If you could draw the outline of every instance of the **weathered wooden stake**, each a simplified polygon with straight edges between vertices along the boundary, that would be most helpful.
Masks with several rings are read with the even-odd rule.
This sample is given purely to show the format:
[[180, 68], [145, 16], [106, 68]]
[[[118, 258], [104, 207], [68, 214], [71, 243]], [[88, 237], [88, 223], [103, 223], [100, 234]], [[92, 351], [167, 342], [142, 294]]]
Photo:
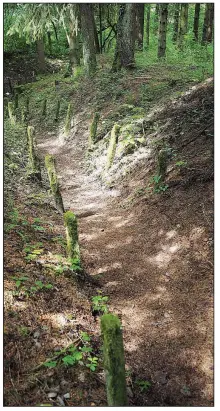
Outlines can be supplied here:
[[160, 150], [158, 156], [158, 176], [161, 176], [160, 182], [162, 182], [164, 181], [166, 176], [167, 166], [168, 155], [167, 150], [163, 148], [163, 149]]
[[59, 212], [63, 214], [64, 212], [64, 207], [62, 197], [60, 192], [59, 185], [56, 172], [55, 164], [55, 160], [53, 156], [49, 154], [48, 153], [45, 157], [45, 164], [47, 171], [49, 179], [51, 190], [55, 200], [56, 207]]
[[66, 229], [67, 249], [67, 254], [70, 259], [75, 259], [80, 260], [80, 253], [78, 240], [78, 236], [77, 219], [75, 215], [72, 211], [66, 211], [64, 215], [64, 222]]
[[55, 120], [56, 123], [58, 121], [60, 109], [60, 100], [58, 100], [57, 102], [56, 113], [54, 121]]
[[106, 314], [101, 317], [101, 329], [104, 346], [104, 365], [106, 380], [107, 398], [108, 406], [124, 406], [128, 405], [128, 401], [127, 397], [126, 386], [125, 365], [124, 354], [123, 340], [122, 336], [121, 325], [119, 318], [115, 315], [110, 314]]
[[119, 125], [115, 124], [112, 129], [111, 133], [109, 146], [107, 154], [107, 158], [106, 169], [107, 171], [111, 166], [114, 160], [115, 155], [116, 151], [116, 147], [118, 142], [120, 127]]
[[71, 127], [72, 110], [72, 105], [73, 104], [69, 103], [67, 113], [65, 124], [65, 135], [68, 135], [70, 131]]
[[37, 178], [40, 182], [41, 180], [41, 176], [40, 163], [35, 152], [34, 142], [34, 138], [35, 130], [33, 126], [28, 126], [27, 129], [28, 144], [29, 152], [29, 157], [28, 172], [28, 176], [31, 177]]
[[16, 118], [14, 114], [14, 109], [13, 102], [8, 102], [8, 113], [11, 124], [13, 124], [13, 126], [16, 122]]
[[90, 147], [91, 145], [96, 143], [96, 136], [97, 132], [98, 122], [100, 118], [100, 114], [97, 112], [95, 112], [90, 128], [89, 143]]

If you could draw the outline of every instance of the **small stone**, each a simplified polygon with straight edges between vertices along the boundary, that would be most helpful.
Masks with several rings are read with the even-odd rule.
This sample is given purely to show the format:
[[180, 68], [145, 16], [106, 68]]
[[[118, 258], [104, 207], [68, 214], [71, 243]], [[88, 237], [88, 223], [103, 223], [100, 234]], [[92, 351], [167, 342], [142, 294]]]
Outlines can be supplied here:
[[57, 396], [57, 400], [60, 404], [60, 405], [65, 407], [65, 404], [63, 400], [60, 396]]
[[67, 393], [62, 396], [66, 399], [70, 399], [70, 393]]
[[41, 348], [41, 344], [37, 341], [35, 341], [35, 345], [37, 349], [40, 349]]
[[133, 398], [133, 396], [134, 396], [132, 391], [130, 387], [127, 387], [127, 393], [128, 397]]
[[40, 336], [40, 332], [39, 331], [35, 331], [34, 335], [33, 336], [34, 339], [38, 339]]
[[84, 372], [80, 372], [78, 376], [78, 380], [81, 382], [85, 382], [85, 373]]
[[48, 394], [48, 398], [56, 398], [57, 397], [57, 393], [55, 392], [51, 392], [49, 393]]

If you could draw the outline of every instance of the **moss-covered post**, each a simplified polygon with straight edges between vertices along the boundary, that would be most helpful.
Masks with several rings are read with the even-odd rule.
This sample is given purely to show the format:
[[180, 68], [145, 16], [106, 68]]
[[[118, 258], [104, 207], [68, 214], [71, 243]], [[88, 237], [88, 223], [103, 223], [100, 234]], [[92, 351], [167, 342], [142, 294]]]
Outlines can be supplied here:
[[53, 156], [49, 154], [48, 153], [45, 157], [45, 164], [47, 171], [49, 179], [51, 190], [54, 197], [55, 202], [57, 210], [61, 213], [63, 214], [64, 212], [64, 207], [62, 197], [60, 192], [59, 185], [56, 172], [55, 164], [55, 160]]
[[89, 143], [89, 145], [95, 144], [96, 142], [96, 136], [97, 132], [98, 122], [100, 118], [100, 114], [97, 112], [95, 112], [90, 128]]
[[46, 115], [47, 105], [47, 101], [46, 97], [43, 101], [42, 110], [42, 117], [45, 117]]
[[8, 102], [8, 113], [11, 124], [15, 124], [16, 123], [16, 119], [14, 113], [14, 109], [13, 102]]
[[161, 176], [160, 181], [160, 182], [164, 181], [166, 176], [167, 166], [168, 155], [167, 150], [163, 148], [163, 149], [160, 150], [158, 156], [158, 176]]
[[80, 260], [80, 252], [79, 247], [78, 236], [77, 219], [75, 215], [72, 211], [68, 211], [64, 213], [64, 222], [66, 229], [67, 250], [67, 254], [68, 256], [71, 260], [75, 259]]
[[56, 123], [58, 121], [60, 109], [60, 101], [58, 98], [56, 109], [56, 113], [54, 121], [55, 120]]
[[28, 174], [29, 177], [33, 177], [36, 178], [41, 181], [41, 173], [39, 160], [35, 152], [34, 142], [34, 138], [35, 130], [33, 126], [28, 126], [27, 129], [28, 146], [29, 152]]
[[120, 126], [116, 124], [115, 124], [112, 129], [111, 133], [109, 146], [107, 154], [107, 158], [106, 169], [107, 171], [111, 166], [114, 160], [116, 150], [116, 146], [117, 146], [120, 129]]
[[124, 406], [128, 405], [126, 386], [125, 366], [124, 353], [123, 341], [120, 321], [118, 317], [114, 315], [110, 314], [106, 314], [101, 317], [101, 329], [103, 341], [104, 351], [103, 350], [104, 358], [104, 366], [106, 378], [107, 400], [109, 406]]
[[72, 110], [72, 105], [73, 104], [69, 103], [66, 117], [65, 126], [65, 135], [67, 136], [69, 134], [71, 127]]

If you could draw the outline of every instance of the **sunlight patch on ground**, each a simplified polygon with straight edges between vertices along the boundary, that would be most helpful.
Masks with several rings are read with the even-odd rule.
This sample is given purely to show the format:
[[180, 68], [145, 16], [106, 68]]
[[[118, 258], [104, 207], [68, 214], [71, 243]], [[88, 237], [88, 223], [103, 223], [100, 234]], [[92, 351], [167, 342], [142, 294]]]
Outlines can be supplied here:
[[173, 253], [174, 254], [181, 249], [181, 245], [178, 243], [176, 243], [172, 245], [163, 245], [161, 246], [162, 250], [154, 256], [153, 257], [149, 257], [148, 260], [151, 264], [155, 265], [159, 268], [167, 268], [167, 267], [170, 262], [172, 258]]

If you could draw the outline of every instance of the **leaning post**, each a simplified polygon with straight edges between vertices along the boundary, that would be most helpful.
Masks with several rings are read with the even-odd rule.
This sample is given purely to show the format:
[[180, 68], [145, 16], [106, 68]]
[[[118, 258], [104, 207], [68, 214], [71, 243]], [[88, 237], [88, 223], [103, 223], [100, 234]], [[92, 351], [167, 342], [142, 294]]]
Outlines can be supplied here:
[[124, 406], [128, 405], [128, 401], [127, 397], [126, 386], [125, 365], [124, 352], [121, 324], [119, 319], [116, 315], [110, 314], [104, 314], [101, 318], [101, 329], [103, 341], [104, 355], [104, 366], [106, 378], [106, 382], [107, 398], [108, 406]]
[[77, 219], [75, 215], [72, 211], [68, 211], [64, 213], [64, 224], [66, 229], [67, 249], [67, 253], [68, 257], [72, 260], [75, 259], [80, 260], [80, 254], [78, 238], [78, 228]]
[[55, 202], [57, 210], [62, 214], [64, 213], [64, 207], [62, 198], [57, 177], [55, 165], [55, 160], [53, 156], [49, 154], [48, 153], [45, 157], [45, 164], [47, 171], [49, 179], [51, 190], [54, 197]]
[[33, 177], [39, 179], [37, 180], [41, 181], [41, 176], [40, 163], [35, 151], [34, 140], [35, 130], [33, 126], [28, 126], [27, 129], [28, 146], [29, 154], [28, 173], [29, 177]]

